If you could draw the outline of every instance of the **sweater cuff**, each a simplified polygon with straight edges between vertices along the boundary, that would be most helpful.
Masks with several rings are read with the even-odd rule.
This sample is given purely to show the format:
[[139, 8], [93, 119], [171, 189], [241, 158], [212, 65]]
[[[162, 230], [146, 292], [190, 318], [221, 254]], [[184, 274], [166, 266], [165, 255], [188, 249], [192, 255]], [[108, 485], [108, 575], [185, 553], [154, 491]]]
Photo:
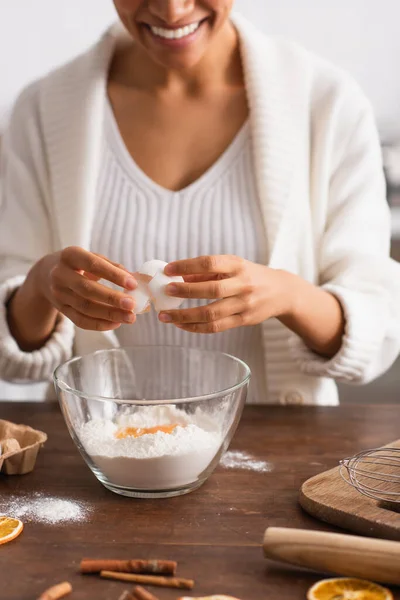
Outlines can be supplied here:
[[329, 377], [345, 383], [364, 383], [371, 363], [379, 352], [382, 346], [387, 328], [388, 312], [388, 305], [385, 297], [365, 293], [330, 284], [323, 286], [324, 290], [334, 295], [342, 305], [346, 322], [341, 348], [334, 357], [327, 359], [310, 350], [298, 336], [292, 338], [290, 342], [290, 348], [303, 373], [314, 376]]
[[24, 282], [26, 276], [17, 276], [7, 281], [0, 286], [0, 378], [10, 381], [43, 381], [50, 380], [56, 367], [65, 361], [71, 358], [75, 331], [73, 323], [63, 316], [58, 320], [56, 327], [51, 336], [41, 349], [31, 352], [22, 351], [12, 336], [8, 326], [6, 305], [9, 299]]

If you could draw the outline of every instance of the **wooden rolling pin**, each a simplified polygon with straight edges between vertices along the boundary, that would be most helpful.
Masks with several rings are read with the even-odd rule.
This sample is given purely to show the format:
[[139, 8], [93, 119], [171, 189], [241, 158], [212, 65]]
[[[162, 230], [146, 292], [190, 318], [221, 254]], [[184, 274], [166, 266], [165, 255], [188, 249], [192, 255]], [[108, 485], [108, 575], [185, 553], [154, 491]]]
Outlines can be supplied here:
[[324, 572], [329, 572], [339, 575], [357, 577], [382, 583], [400, 585], [400, 542], [380, 540], [341, 534], [282, 528], [268, 528], [265, 533], [263, 546], [265, 557], [271, 559], [285, 562], [294, 565]]

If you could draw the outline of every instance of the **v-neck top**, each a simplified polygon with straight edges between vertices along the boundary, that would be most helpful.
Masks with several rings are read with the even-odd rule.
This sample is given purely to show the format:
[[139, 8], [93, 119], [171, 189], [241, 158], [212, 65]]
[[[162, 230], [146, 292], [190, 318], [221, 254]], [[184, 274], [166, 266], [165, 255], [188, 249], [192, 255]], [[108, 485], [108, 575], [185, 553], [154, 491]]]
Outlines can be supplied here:
[[[134, 272], [146, 261], [156, 258], [167, 262], [208, 254], [234, 254], [255, 262], [261, 262], [266, 255], [266, 236], [263, 226], [254, 173], [250, 126], [247, 121], [229, 146], [211, 167], [198, 179], [180, 191], [172, 191], [162, 187], [145, 174], [129, 153], [122, 138], [109, 102], [107, 102], [104, 125], [102, 160], [97, 189], [97, 214], [92, 235], [92, 251], [100, 253], [112, 260], [121, 263]], [[134, 326], [122, 325], [116, 332], [121, 345], [177, 345], [196, 348], [217, 350], [235, 355], [245, 361], [251, 367], [252, 377], [248, 400], [254, 403], [266, 403], [266, 385], [261, 330], [260, 326], [242, 327], [213, 335], [193, 334], [159, 322], [155, 311], [139, 316]], [[205, 301], [190, 300], [183, 303], [185, 307], [203, 305]]]

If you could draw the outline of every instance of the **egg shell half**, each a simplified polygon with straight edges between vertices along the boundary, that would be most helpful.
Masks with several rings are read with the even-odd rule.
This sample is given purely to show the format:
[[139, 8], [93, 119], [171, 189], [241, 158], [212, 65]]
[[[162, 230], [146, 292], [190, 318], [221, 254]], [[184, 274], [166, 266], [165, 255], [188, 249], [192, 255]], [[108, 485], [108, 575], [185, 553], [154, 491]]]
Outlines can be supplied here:
[[160, 272], [164, 273], [163, 272], [168, 263], [156, 259], [148, 261], [143, 264], [139, 271], [140, 274], [147, 275], [152, 278]]
[[135, 302], [135, 306], [134, 311], [135, 314], [142, 314], [149, 311], [151, 307], [151, 301], [147, 283], [138, 279], [137, 282], [137, 287], [134, 291], [129, 292]]
[[165, 293], [166, 286], [171, 283], [180, 283], [185, 282], [183, 278], [179, 276], [170, 277], [161, 272], [159, 272], [148, 284], [155, 310], [158, 312], [166, 310], [175, 310], [179, 308], [184, 301], [184, 299], [170, 296]]

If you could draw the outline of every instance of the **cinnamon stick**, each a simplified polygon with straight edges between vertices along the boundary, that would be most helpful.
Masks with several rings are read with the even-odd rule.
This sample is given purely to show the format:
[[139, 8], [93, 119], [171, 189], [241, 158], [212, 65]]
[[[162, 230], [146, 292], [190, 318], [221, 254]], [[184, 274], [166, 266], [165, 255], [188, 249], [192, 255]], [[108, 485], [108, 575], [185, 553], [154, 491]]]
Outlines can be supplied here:
[[160, 600], [152, 594], [147, 590], [140, 586], [136, 586], [133, 592], [133, 595], [136, 600]]
[[123, 572], [127, 573], [150, 574], [176, 575], [177, 563], [173, 561], [161, 560], [156, 559], [150, 560], [140, 560], [136, 559], [128, 560], [89, 559], [83, 559], [80, 564], [80, 572], [83, 574], [100, 573], [102, 571]]
[[64, 597], [72, 592], [72, 585], [68, 582], [63, 582], [46, 590], [37, 600], [58, 600]]
[[239, 600], [239, 599], [229, 596], [221, 595], [217, 594], [219, 595], [215, 595], [204, 597], [199, 598], [189, 597], [181, 597], [177, 600]]
[[170, 577], [143, 575], [119, 572], [101, 571], [99, 575], [103, 578], [122, 581], [127, 581], [145, 585], [149, 585], [161, 587], [183, 589], [193, 589], [194, 585], [194, 581], [185, 579]]

